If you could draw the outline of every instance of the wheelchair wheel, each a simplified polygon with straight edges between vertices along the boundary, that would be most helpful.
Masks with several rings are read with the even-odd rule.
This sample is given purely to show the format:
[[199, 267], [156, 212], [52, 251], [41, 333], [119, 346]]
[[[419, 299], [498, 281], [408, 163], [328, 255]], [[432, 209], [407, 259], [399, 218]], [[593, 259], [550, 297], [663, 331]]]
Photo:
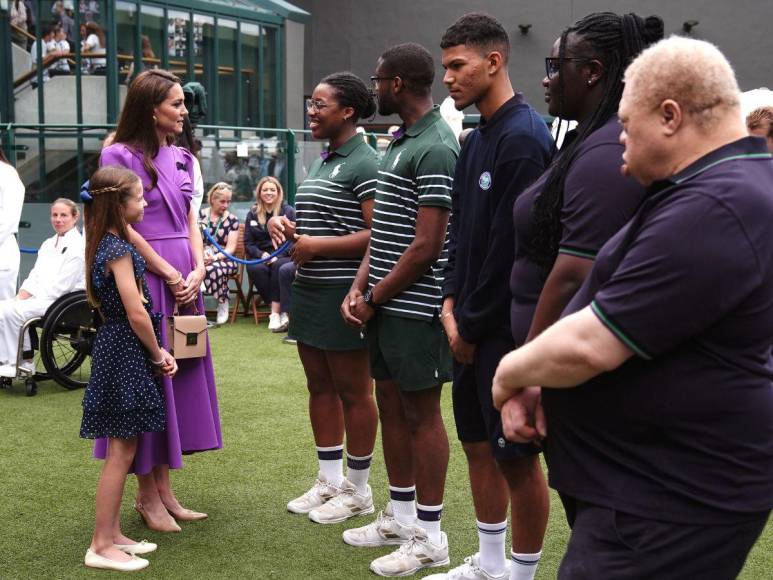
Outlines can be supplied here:
[[75, 389], [83, 387], [87, 384], [90, 368], [90, 364], [84, 364], [90, 357], [93, 339], [96, 333], [95, 323], [96, 319], [95, 312], [88, 303], [85, 293], [77, 293], [46, 313], [41, 339], [40, 351], [43, 364], [50, 377], [59, 384], [68, 389]]

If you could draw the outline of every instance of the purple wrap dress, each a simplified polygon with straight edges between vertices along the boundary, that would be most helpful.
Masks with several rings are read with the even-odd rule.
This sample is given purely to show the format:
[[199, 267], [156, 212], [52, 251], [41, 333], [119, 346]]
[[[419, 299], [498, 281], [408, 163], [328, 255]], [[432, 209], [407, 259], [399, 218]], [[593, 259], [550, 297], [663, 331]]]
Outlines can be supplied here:
[[[143, 433], [139, 436], [137, 450], [132, 471], [140, 475], [148, 474], [156, 465], [167, 465], [173, 469], [182, 467], [182, 454], [222, 448], [222, 440], [216, 391], [210, 347], [208, 340], [206, 357], [178, 360], [179, 369], [173, 380], [163, 376], [162, 381], [166, 410], [166, 431], [157, 433]], [[158, 184], [154, 189], [147, 190], [152, 182], [143, 165], [143, 158], [140, 152], [123, 144], [114, 144], [101, 151], [100, 166], [112, 165], [126, 167], [137, 173], [145, 186], [146, 207], [143, 221], [132, 226], [160, 256], [181, 272], [184, 279], [195, 266], [195, 260], [190, 241], [188, 216], [193, 189], [193, 157], [187, 150], [174, 146], [162, 147], [153, 162], [158, 174]], [[154, 310], [168, 316], [174, 312], [175, 300], [165, 281], [147, 270], [146, 278], [154, 306]], [[95, 442], [94, 455], [98, 458], [105, 458], [108, 440], [100, 439]], [[161, 324], [162, 344], [167, 347], [166, 324]], [[199, 312], [203, 312], [203, 300], [200, 294], [197, 300]]]

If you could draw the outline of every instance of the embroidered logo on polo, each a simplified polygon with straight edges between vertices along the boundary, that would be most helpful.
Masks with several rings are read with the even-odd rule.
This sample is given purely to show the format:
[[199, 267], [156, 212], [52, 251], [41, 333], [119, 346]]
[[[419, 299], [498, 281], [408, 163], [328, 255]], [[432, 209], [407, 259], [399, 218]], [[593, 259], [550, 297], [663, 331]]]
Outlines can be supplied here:
[[391, 166], [391, 168], [393, 171], [396, 167], [399, 161], [402, 154], [403, 154], [404, 150], [403, 150], [399, 152], [395, 158]]
[[340, 172], [342, 166], [345, 165], [345, 161], [341, 163], [337, 164], [333, 169], [329, 175], [329, 178], [335, 178]]
[[492, 180], [490, 172], [484, 171], [479, 178], [479, 187], [484, 190], [489, 190], [492, 184]]

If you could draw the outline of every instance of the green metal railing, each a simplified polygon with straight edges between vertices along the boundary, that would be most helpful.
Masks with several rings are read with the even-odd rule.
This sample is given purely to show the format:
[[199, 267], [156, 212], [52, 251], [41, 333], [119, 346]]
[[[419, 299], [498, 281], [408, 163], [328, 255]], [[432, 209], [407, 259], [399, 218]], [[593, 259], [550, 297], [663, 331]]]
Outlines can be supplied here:
[[[0, 126], [0, 144], [12, 164], [25, 171], [28, 199], [38, 199], [47, 184], [47, 170], [55, 171], [56, 167], [49, 168], [45, 161], [45, 153], [52, 151], [72, 152], [70, 159], [74, 158], [76, 170], [75, 181], [66, 191], [57, 193], [56, 197], [63, 194], [74, 196], [80, 183], [86, 180], [91, 170], [88, 162], [98, 155], [100, 147], [92, 142], [96, 140], [100, 142], [116, 127], [112, 124], [50, 124], [42, 123], [22, 124], [8, 123]], [[291, 203], [294, 199], [298, 178], [296, 170], [302, 143], [312, 142], [310, 131], [304, 130], [214, 125], [198, 125], [196, 129], [197, 137], [203, 141], [205, 148], [210, 148], [218, 154], [224, 149], [235, 150], [239, 143], [253, 143], [273, 136], [277, 137], [276, 145], [286, 164], [281, 181]], [[38, 142], [38, 156], [20, 162], [19, 152], [29, 153], [30, 148], [24, 141]], [[73, 148], [47, 148], [47, 140], [74, 139]], [[388, 134], [365, 133], [369, 142], [375, 149], [379, 138], [392, 139]], [[92, 145], [87, 151], [83, 143], [90, 140]], [[37, 172], [37, 180], [29, 177]], [[30, 167], [29, 163], [38, 163]]]

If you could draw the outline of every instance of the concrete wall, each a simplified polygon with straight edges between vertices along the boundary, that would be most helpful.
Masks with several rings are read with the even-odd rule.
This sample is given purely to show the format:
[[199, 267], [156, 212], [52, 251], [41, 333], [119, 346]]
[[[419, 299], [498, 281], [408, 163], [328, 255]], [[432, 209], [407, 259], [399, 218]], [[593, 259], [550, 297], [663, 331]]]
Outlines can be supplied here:
[[[422, 0], [394, 0], [390, 3], [368, 0], [295, 0], [295, 4], [312, 13], [312, 23], [307, 26], [304, 93], [309, 95], [317, 80], [334, 71], [350, 70], [364, 79], [373, 74], [376, 59], [384, 49], [396, 43], [411, 41], [425, 45], [437, 59], [436, 79], [433, 93], [439, 103], [447, 94], [442, 82], [439, 41], [446, 27], [465, 12], [484, 11], [500, 19], [510, 35], [512, 47], [510, 73], [514, 84], [540, 112], [546, 113], [540, 82], [544, 75], [544, 59], [562, 29], [591, 12], [610, 10], [620, 13], [635, 12], [642, 16], [657, 14], [665, 20], [667, 34], [680, 33], [685, 20], [699, 20], [691, 35], [718, 44], [735, 66], [742, 90], [773, 85], [773, 37], [768, 29], [773, 17], [773, 1], [735, 0], [731, 2], [719, 2], [715, 0], [575, 0]], [[532, 24], [528, 35], [521, 35], [517, 24]]]

